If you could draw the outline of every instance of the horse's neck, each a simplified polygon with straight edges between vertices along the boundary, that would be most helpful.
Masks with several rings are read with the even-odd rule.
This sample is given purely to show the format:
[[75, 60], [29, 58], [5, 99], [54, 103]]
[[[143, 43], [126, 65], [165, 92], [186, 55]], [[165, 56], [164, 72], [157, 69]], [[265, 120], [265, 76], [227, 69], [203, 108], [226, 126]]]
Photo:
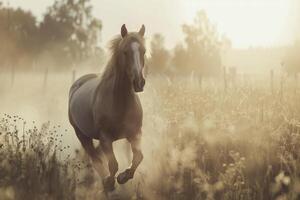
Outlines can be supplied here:
[[[129, 78], [126, 73], [125, 70], [125, 66], [120, 66], [120, 64], [114, 59], [115, 60], [111, 60], [108, 64], [107, 69], [104, 73], [104, 76], [102, 81], [105, 82], [106, 88], [110, 92], [114, 102], [118, 104], [122, 103], [126, 103], [132, 96], [133, 94], [132, 85]], [[122, 102], [118, 102], [121, 101], [123, 101]]]
[[114, 80], [113, 81], [113, 93], [116, 98], [125, 98], [129, 97], [132, 93], [132, 85], [130, 82], [130, 80], [125, 71], [117, 70], [116, 70], [114, 75], [112, 76]]

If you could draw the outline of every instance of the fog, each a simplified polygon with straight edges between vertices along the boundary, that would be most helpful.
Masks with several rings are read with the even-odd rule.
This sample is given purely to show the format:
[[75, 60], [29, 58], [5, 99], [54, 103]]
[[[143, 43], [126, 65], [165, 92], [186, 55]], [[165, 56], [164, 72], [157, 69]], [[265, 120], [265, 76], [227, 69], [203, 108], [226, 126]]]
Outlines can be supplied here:
[[[0, 99], [0, 172], [4, 171], [0, 189], [0, 197], [3, 193], [7, 199], [17, 199], [25, 194], [22, 188], [33, 187], [30, 181], [17, 182], [27, 178], [22, 168], [27, 161], [22, 156], [33, 155], [43, 188], [48, 188], [48, 182], [55, 185], [60, 180], [69, 188], [75, 199], [100, 199], [104, 194], [101, 179], [87, 163], [89, 162], [68, 120], [68, 108], [69, 90], [73, 82], [83, 75], [91, 73], [101, 74], [105, 68], [111, 53], [107, 47], [110, 40], [120, 33], [121, 26], [124, 22], [130, 32], [139, 30], [143, 23], [146, 27], [146, 50], [144, 74], [146, 78], [144, 92], [138, 94], [143, 108], [142, 147], [144, 158], [133, 179], [124, 185], [116, 184], [116, 190], [111, 194], [120, 196], [108, 199], [247, 199], [296, 199], [300, 196], [299, 177], [300, 161], [299, 157], [300, 111], [299, 101], [300, 96], [298, 75], [300, 71], [300, 42], [300, 5], [298, 0], [260, 0], [248, 1], [244, 0], [164, 1], [102, 1], [73, 0], [36, 2], [36, 1], [11, 0], [0, 3]], [[25, 150], [21, 152], [19, 143], [12, 144], [9, 137], [16, 137], [6, 126], [15, 127], [22, 135], [23, 124], [18, 121], [8, 121], [6, 116], [18, 115], [26, 121], [25, 130], [31, 130], [36, 126], [39, 131], [44, 123], [50, 123], [50, 131], [55, 128], [63, 146], [71, 146], [67, 150], [44, 155], [46, 162], [40, 168], [39, 153]], [[121, 140], [113, 143], [120, 173], [129, 166], [132, 158], [128, 142]], [[63, 171], [73, 167], [75, 160], [85, 164], [79, 173], [64, 177]], [[36, 185], [31, 193], [44, 199], [55, 199], [49, 191], [38, 190]], [[61, 174], [57, 180], [52, 180], [45, 169], [53, 164]], [[53, 194], [60, 194], [61, 188], [50, 187]], [[74, 188], [64, 183], [67, 178], [74, 181]], [[60, 161], [49, 162], [57, 154]], [[52, 144], [46, 139], [43, 148]], [[31, 172], [29, 166], [25, 172]]]

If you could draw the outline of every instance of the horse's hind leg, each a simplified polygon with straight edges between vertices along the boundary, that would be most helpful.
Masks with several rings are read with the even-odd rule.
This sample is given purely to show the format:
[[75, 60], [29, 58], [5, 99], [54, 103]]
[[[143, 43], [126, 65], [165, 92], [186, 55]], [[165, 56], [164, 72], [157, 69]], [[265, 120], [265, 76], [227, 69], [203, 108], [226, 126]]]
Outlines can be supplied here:
[[85, 151], [89, 156], [91, 159], [93, 163], [93, 165], [97, 172], [100, 176], [102, 179], [104, 176], [105, 172], [105, 168], [104, 168], [100, 157], [98, 154], [98, 153], [93, 144], [93, 139], [86, 136], [76, 127], [74, 127], [75, 131], [76, 134], [81, 144]]

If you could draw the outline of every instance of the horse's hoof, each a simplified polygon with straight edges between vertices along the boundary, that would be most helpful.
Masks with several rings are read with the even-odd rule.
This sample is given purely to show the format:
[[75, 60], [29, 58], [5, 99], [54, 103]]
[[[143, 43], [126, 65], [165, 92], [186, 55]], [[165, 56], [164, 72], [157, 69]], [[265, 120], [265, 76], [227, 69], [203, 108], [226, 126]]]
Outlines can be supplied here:
[[118, 175], [117, 180], [119, 184], [123, 184], [127, 182], [128, 180], [133, 178], [134, 172], [134, 171], [130, 169], [126, 169], [126, 170]]
[[115, 177], [111, 176], [106, 177], [103, 181], [103, 184], [104, 190], [109, 192], [114, 190], [115, 188]]

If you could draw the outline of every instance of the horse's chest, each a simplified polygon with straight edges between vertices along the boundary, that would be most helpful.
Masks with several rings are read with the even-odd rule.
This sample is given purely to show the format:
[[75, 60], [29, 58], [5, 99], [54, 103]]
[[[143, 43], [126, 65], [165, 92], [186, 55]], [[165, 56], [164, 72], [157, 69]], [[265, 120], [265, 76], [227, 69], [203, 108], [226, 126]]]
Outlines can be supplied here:
[[140, 131], [142, 124], [142, 109], [140, 105], [141, 104], [134, 104], [129, 106], [128, 106], [123, 109], [108, 109], [109, 111], [104, 113], [103, 112], [101, 116], [99, 116], [98, 121], [100, 132], [115, 140], [118, 139], [129, 137], [132, 135], [136, 134]]
[[133, 131], [140, 128], [142, 125], [142, 114], [139, 110], [135, 109], [136, 110], [130, 110], [125, 114], [123, 119], [122, 122], [122, 127], [125, 129], [123, 130]]

